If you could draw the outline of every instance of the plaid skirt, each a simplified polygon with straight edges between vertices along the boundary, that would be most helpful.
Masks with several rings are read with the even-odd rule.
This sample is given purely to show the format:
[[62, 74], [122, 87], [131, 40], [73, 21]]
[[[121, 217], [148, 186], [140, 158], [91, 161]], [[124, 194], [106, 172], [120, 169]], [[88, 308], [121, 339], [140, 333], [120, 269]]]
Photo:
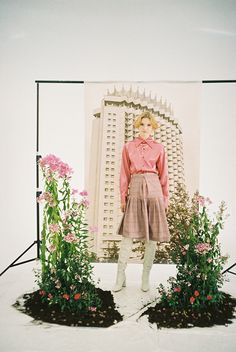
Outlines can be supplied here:
[[165, 210], [163, 195], [159, 177], [157, 174], [151, 173], [144, 173], [140, 174], [135, 174], [131, 176], [129, 187], [129, 193], [127, 197], [125, 212], [124, 212], [120, 223], [117, 230], [117, 234], [126, 237], [142, 240], [151, 240], [161, 242], [169, 242], [170, 236]]

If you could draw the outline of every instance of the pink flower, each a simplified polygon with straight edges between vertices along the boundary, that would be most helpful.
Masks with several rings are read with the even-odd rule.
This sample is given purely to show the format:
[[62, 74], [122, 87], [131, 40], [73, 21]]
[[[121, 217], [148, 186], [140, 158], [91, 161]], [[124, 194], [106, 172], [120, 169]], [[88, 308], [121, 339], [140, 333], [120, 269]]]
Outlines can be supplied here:
[[72, 195], [79, 193], [78, 192], [78, 190], [76, 189], [72, 189]]
[[86, 208], [89, 204], [89, 200], [85, 198], [83, 200], [82, 198], [81, 204], [83, 204]]
[[89, 309], [87, 310], [93, 311], [93, 312], [97, 310], [97, 307], [91, 306], [87, 308]]
[[54, 245], [50, 245], [49, 250], [52, 254], [56, 249], [56, 246]]
[[195, 245], [195, 251], [201, 254], [204, 254], [212, 249], [212, 247], [207, 243], [197, 243], [199, 244]]
[[202, 206], [204, 206], [205, 205], [205, 201], [204, 197], [199, 195], [197, 198], [198, 203]]
[[44, 200], [48, 202], [49, 202], [53, 201], [53, 197], [51, 193], [49, 192], [44, 192], [38, 197], [37, 198], [38, 202], [44, 201]]
[[36, 198], [38, 203], [40, 203], [45, 200], [51, 208], [52, 207], [53, 207], [57, 204], [54, 201], [52, 194], [48, 192], [46, 192], [42, 193], [39, 197]]
[[51, 300], [49, 299], [53, 298], [53, 296], [50, 292], [48, 295], [48, 299]]
[[85, 190], [81, 191], [79, 194], [82, 196], [88, 196], [88, 192]]
[[77, 243], [78, 241], [78, 240], [75, 235], [76, 234], [70, 233], [68, 233], [65, 237], [64, 235], [64, 240], [69, 243]]
[[57, 172], [60, 178], [61, 177], [70, 177], [70, 176], [73, 172], [72, 168], [70, 168], [68, 164], [62, 162], [59, 158], [52, 154], [50, 154], [40, 159], [39, 162], [40, 166], [46, 171], [45, 169], [47, 169], [48, 174], [50, 175], [50, 172], [54, 173]]
[[44, 200], [43, 194], [41, 194], [41, 195], [36, 198], [36, 199], [38, 203], [42, 203]]
[[98, 227], [96, 226], [89, 226], [89, 231], [92, 233], [97, 233], [98, 231]]
[[57, 224], [50, 224], [49, 227], [50, 232], [53, 233], [58, 233], [60, 230], [60, 226]]
[[59, 177], [63, 178], [64, 177], [70, 177], [70, 176], [73, 172], [72, 168], [70, 168], [68, 164], [61, 162], [57, 171], [58, 171], [59, 175]]
[[53, 199], [53, 197], [51, 193], [49, 192], [44, 192], [44, 199], [49, 202], [51, 202]]
[[39, 163], [42, 168], [48, 167], [53, 171], [55, 171], [60, 163], [62, 161], [59, 158], [52, 154], [49, 154], [39, 160]]
[[200, 292], [196, 290], [194, 292], [194, 296], [197, 297], [201, 294], [198, 293]]
[[40, 290], [39, 293], [39, 295], [44, 296], [46, 295], [46, 292], [44, 290]]
[[190, 303], [193, 304], [195, 300], [195, 297], [191, 296], [190, 299]]
[[174, 292], [181, 292], [181, 287], [175, 287], [174, 290]]
[[207, 300], [211, 300], [212, 299], [212, 295], [207, 295]]
[[53, 180], [53, 179], [50, 175], [47, 179], [48, 182], [52, 182]]
[[199, 195], [197, 195], [196, 198], [196, 200], [199, 204], [200, 205], [203, 207], [205, 207], [207, 203], [209, 204], [213, 203], [212, 202], [209, 197], [205, 198], [203, 196]]

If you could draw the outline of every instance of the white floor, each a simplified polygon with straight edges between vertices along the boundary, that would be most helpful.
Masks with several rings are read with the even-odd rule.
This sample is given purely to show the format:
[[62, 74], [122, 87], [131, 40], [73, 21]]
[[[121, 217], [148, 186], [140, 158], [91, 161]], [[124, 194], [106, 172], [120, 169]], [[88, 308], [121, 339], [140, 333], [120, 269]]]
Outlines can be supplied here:
[[[109, 328], [66, 327], [60, 325], [34, 322], [32, 318], [18, 311], [11, 306], [18, 297], [37, 288], [33, 270], [37, 263], [28, 263], [8, 270], [0, 279], [0, 352], [38, 352], [45, 351], [70, 352], [74, 351], [93, 352], [136, 352], [143, 351], [152, 352], [156, 351], [165, 352], [190, 352], [222, 352], [231, 352], [236, 351], [236, 322], [227, 326], [215, 326], [211, 328], [173, 329], [157, 329], [155, 325], [150, 325], [145, 317], [138, 320], [141, 310], [144, 305], [153, 301], [157, 294], [155, 288], [161, 281], [164, 285], [170, 275], [175, 275], [175, 265], [154, 265], [151, 274], [152, 289], [148, 293], [144, 293], [140, 290], [141, 264], [129, 264], [127, 268], [127, 287], [118, 293], [114, 294], [114, 298], [119, 310], [125, 316], [125, 320]], [[116, 264], [94, 264], [94, 280], [100, 279], [99, 287], [110, 290], [113, 286], [116, 269]], [[228, 274], [223, 290], [236, 297], [236, 276]]]

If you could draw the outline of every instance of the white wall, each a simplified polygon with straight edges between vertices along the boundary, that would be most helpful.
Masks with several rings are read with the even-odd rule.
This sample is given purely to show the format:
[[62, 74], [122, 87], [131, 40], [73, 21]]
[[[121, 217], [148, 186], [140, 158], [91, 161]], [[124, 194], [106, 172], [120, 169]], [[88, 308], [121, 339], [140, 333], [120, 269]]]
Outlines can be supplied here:
[[[35, 80], [88, 80], [92, 81], [105, 80], [181, 80], [236, 79], [236, 2], [227, 0], [178, 1], [140, 0], [91, 0], [83, 1], [57, 0], [37, 1], [27, 0], [16, 1], [0, 0], [0, 73], [1, 105], [0, 110], [1, 128], [1, 227], [0, 272], [35, 239], [35, 139], [36, 93]], [[227, 91], [227, 86], [208, 87], [203, 96], [201, 155], [201, 189], [215, 200], [225, 199], [228, 203], [231, 215], [222, 237], [224, 249], [232, 256], [229, 263], [236, 261], [235, 231], [236, 221], [234, 217], [236, 202], [234, 197], [235, 175], [234, 153], [235, 149], [233, 103], [235, 92], [230, 91], [230, 100]], [[83, 158], [83, 149], [78, 148], [78, 154]], [[83, 130], [83, 117], [81, 113], [81, 130]], [[222, 94], [227, 101], [221, 104]]]

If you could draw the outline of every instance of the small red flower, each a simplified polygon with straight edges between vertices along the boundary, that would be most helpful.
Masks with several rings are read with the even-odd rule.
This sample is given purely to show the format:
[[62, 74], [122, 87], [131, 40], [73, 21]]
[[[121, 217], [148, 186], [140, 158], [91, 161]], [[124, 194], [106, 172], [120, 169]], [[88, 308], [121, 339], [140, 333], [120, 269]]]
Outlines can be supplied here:
[[197, 297], [200, 295], [199, 291], [195, 290], [194, 292], [194, 296]]
[[44, 290], [40, 290], [39, 293], [39, 295], [44, 296], [46, 295], [46, 292]]
[[212, 298], [212, 296], [211, 295], [207, 295], [207, 300], [211, 300]]
[[191, 296], [190, 299], [190, 303], [193, 304], [195, 300], [195, 297]]
[[78, 293], [74, 295], [74, 299], [76, 300], [80, 299], [81, 295], [82, 294]]
[[67, 300], [69, 300], [70, 296], [67, 294], [63, 294], [63, 296], [61, 296]]
[[48, 299], [51, 299], [53, 296], [50, 292], [48, 295]]
[[181, 287], [175, 287], [174, 290], [174, 292], [181, 292]]

